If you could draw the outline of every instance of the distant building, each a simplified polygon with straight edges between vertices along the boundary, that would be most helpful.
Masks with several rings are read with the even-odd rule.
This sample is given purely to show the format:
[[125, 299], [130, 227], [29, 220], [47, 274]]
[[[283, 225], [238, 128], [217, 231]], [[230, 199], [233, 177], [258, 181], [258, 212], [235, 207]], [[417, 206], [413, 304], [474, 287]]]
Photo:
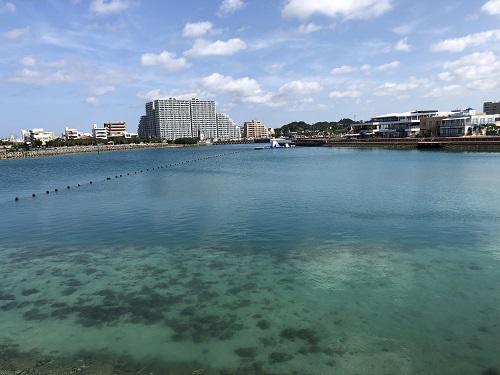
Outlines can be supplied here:
[[65, 139], [68, 140], [75, 140], [80, 138], [80, 134], [77, 129], [71, 128], [65, 128], [64, 134], [63, 134]]
[[217, 119], [217, 138], [220, 140], [236, 140], [241, 138], [241, 130], [227, 114], [221, 113], [217, 113], [216, 117]]
[[93, 125], [92, 134], [93, 138], [98, 139], [107, 140], [108, 138], [108, 133], [107, 128], [103, 127], [98, 127], [97, 124], [95, 124]]
[[203, 139], [213, 139], [217, 138], [217, 132], [216, 109], [215, 101], [207, 100], [193, 99], [190, 101], [191, 121], [191, 127], [192, 137]]
[[226, 137], [231, 133], [231, 135], [237, 135], [232, 122], [223, 117], [218, 117], [225, 126], [219, 130], [215, 101], [198, 99], [184, 100], [179, 100], [174, 98], [170, 98], [165, 100], [156, 100], [146, 103], [145, 108], [146, 114], [140, 117], [138, 129], [138, 133], [141, 138], [159, 138], [167, 140], [174, 140], [180, 138], [189, 138], [214, 139]]
[[252, 120], [244, 123], [243, 128], [243, 138], [261, 139], [269, 138], [268, 129], [262, 122], [256, 120]]
[[107, 133], [107, 137], [124, 137], [127, 132], [126, 126], [126, 122], [116, 122], [114, 123], [110, 122], [108, 123], [104, 123], [104, 128], [106, 129]]
[[483, 112], [488, 115], [500, 114], [500, 101], [498, 102], [485, 102], [483, 106]]
[[422, 118], [420, 121], [420, 135], [424, 137], [439, 137], [440, 135], [440, 130], [442, 122], [442, 120], [446, 118], [445, 116], [434, 116], [436, 117], [432, 117]]
[[35, 129], [27, 130], [22, 130], [22, 134], [24, 142], [27, 143], [32, 143], [36, 141], [40, 141], [42, 145], [44, 145], [48, 142], [52, 141], [56, 138], [54, 132], [47, 132], [42, 128], [33, 128]]
[[438, 110], [420, 110], [418, 111], [386, 114], [372, 118], [368, 124], [363, 124], [363, 126], [371, 126], [373, 130], [374, 135], [385, 137], [404, 137], [415, 136], [420, 133], [420, 123], [421, 119], [439, 115]]

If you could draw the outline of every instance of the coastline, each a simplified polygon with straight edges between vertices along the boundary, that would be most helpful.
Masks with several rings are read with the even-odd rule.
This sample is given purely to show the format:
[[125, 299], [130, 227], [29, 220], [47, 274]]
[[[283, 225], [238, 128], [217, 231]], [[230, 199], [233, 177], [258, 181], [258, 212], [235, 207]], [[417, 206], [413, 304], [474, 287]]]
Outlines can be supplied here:
[[306, 139], [295, 141], [294, 144], [301, 147], [327, 147], [350, 148], [374, 148], [397, 149], [441, 150], [446, 151], [479, 151], [500, 152], [500, 137], [475, 137], [467, 138], [461, 137], [458, 138], [376, 138], [348, 140], [342, 139]]
[[175, 148], [199, 146], [197, 145], [184, 145], [160, 143], [152, 143], [150, 144], [137, 144], [117, 145], [83, 146], [61, 147], [46, 149], [37, 149], [25, 151], [0, 151], [0, 160], [6, 160], [23, 159], [64, 155], [97, 152], [102, 152], [121, 151], [142, 149], [155, 148]]

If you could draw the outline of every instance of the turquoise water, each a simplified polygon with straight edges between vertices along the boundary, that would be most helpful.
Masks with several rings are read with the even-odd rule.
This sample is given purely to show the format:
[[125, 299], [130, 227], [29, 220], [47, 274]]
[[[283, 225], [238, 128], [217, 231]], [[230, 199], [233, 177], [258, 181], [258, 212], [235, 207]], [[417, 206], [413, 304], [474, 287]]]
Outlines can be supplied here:
[[0, 370], [14, 370], [9, 357], [21, 358], [26, 364], [46, 357], [61, 363], [84, 363], [84, 373], [209, 374], [480, 374], [500, 368], [500, 199], [500, 154], [336, 149], [255, 150], [246, 146], [207, 147], [119, 152], [0, 162]]

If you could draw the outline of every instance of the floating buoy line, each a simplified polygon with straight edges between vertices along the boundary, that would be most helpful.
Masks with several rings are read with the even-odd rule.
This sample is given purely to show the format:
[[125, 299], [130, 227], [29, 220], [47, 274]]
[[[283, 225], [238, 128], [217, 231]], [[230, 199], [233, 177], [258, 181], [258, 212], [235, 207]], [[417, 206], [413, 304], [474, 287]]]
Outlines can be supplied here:
[[[163, 169], [167, 169], [179, 166], [183, 166], [192, 163], [232, 155], [237, 154], [243, 151], [234, 151], [234, 152], [218, 154], [209, 156], [206, 156], [194, 159], [182, 161], [166, 164], [144, 169], [137, 170], [132, 172], [128, 172], [125, 174], [116, 174], [113, 178], [118, 179], [123, 178], [127, 176], [142, 174], [146, 172], [158, 170]], [[96, 182], [104, 182], [112, 180], [112, 176], [109, 176], [104, 179], [97, 181], [92, 181], [92, 180], [87, 183], [79, 183], [73, 187], [81, 187], [87, 185], [92, 185]], [[30, 198], [34, 199], [37, 197], [37, 193], [32, 193]], [[14, 199], [15, 202], [19, 202], [22, 198], [17, 196]], [[52, 191], [46, 190], [44, 195], [50, 195]], [[57, 188], [53, 189], [53, 193], [58, 193], [60, 189]], [[72, 186], [67, 185], [65, 190], [71, 190]]]

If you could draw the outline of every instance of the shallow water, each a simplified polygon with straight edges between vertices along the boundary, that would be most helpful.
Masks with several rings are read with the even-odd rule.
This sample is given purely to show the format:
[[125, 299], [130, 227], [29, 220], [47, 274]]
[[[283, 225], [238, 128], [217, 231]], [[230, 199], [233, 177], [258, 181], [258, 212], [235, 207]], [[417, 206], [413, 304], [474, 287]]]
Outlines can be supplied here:
[[[0, 371], [42, 359], [81, 364], [82, 371], [90, 373], [139, 373], [274, 374], [481, 374], [488, 369], [500, 368], [500, 295], [497, 290], [500, 279], [500, 204], [495, 197], [500, 186], [500, 154], [367, 150], [304, 149], [256, 151], [245, 146], [149, 150], [0, 162]], [[187, 164], [171, 165], [185, 160], [197, 160]], [[15, 364], [9, 357], [22, 358]]]

